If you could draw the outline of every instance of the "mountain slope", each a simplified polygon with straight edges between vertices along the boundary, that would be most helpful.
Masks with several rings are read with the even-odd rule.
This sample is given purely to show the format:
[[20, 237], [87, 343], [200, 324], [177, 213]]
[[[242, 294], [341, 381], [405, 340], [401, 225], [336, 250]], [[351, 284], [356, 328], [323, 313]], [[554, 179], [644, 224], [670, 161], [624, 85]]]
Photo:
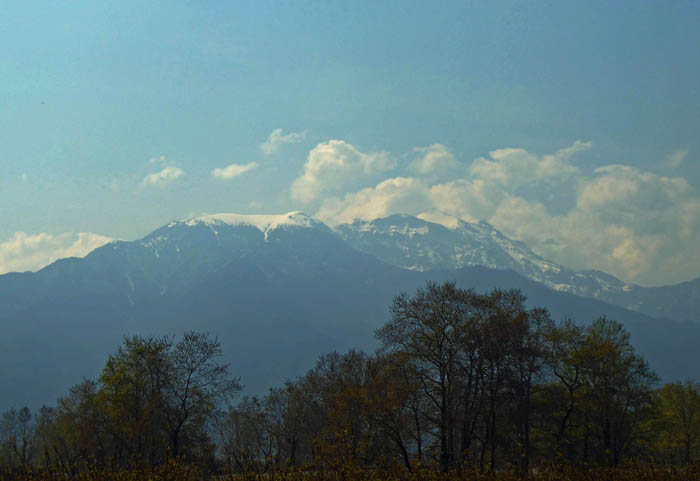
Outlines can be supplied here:
[[510, 271], [473, 267], [456, 270], [411, 271], [391, 266], [350, 247], [326, 226], [297, 212], [271, 222], [262, 219], [222, 217], [193, 219], [167, 224], [139, 241], [109, 243], [81, 259], [63, 259], [38, 272], [0, 276], [0, 388], [0, 407], [49, 404], [84, 377], [97, 377], [107, 357], [127, 334], [176, 335], [186, 330], [208, 331], [218, 336], [233, 374], [240, 375], [248, 393], [257, 393], [307, 370], [321, 353], [355, 347], [374, 350], [373, 330], [388, 320], [390, 303], [395, 295], [424, 286], [427, 281], [455, 280], [460, 286], [479, 289], [520, 287], [532, 303], [550, 307], [555, 319], [571, 318], [586, 323], [604, 314], [623, 322], [632, 332], [632, 341], [666, 380], [699, 375], [700, 356], [694, 349], [700, 339], [700, 325], [658, 320], [611, 305], [555, 291]]
[[370, 221], [357, 220], [353, 223], [337, 226], [336, 231], [343, 239], [358, 250], [365, 252], [393, 265], [412, 270], [426, 271], [436, 269], [457, 269], [470, 266], [483, 266], [495, 269], [510, 269], [526, 277], [556, 290], [604, 301], [653, 316], [689, 320], [700, 320], [700, 279], [675, 286], [648, 288], [626, 283], [608, 274], [598, 271], [576, 271], [546, 260], [534, 253], [522, 243], [509, 239], [487, 222], [468, 223], [454, 217], [431, 213], [416, 217], [405, 215], [395, 215]]
[[319, 355], [329, 350], [366, 344], [380, 319], [368, 317], [358, 297], [383, 308], [375, 315], [385, 317], [387, 303], [397, 290], [412, 288], [414, 283], [406, 283], [404, 271], [386, 265], [348, 246], [324, 225], [299, 213], [279, 217], [300, 221], [262, 224], [256, 219], [232, 222], [230, 218], [202, 218], [170, 223], [138, 241], [109, 243], [81, 259], [63, 259], [35, 273], [0, 275], [0, 379], [3, 401], [15, 405], [30, 402], [49, 403], [84, 376], [96, 376], [108, 355], [128, 333], [174, 335], [188, 329], [207, 330], [219, 335], [230, 362], [253, 392], [260, 392], [279, 380], [305, 371]]

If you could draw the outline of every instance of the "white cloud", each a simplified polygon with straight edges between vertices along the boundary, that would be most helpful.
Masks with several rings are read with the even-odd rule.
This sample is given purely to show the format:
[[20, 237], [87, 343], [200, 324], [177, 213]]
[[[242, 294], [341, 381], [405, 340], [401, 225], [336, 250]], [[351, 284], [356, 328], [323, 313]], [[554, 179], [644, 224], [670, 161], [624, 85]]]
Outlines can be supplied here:
[[[591, 143], [579, 141], [550, 155], [538, 156], [521, 149], [501, 149], [491, 152], [489, 158], [477, 158], [466, 176], [446, 182], [429, 183], [427, 178], [390, 178], [373, 187], [325, 200], [317, 213], [318, 217], [331, 224], [349, 222], [356, 218], [370, 219], [397, 213], [415, 214], [433, 209], [471, 221], [485, 219], [510, 237], [524, 242], [542, 256], [576, 269], [596, 269], [608, 272], [627, 281], [650, 285], [679, 282], [700, 276], [700, 260], [697, 247], [700, 243], [700, 198], [684, 178], [662, 176], [626, 165], [606, 165], [587, 175], [571, 164], [574, 154], [592, 147]], [[559, 197], [553, 200], [545, 194], [553, 189]]]
[[160, 155], [149, 159], [147, 163], [150, 164], [159, 166], [163, 166], [167, 165], [167, 161], [165, 156], [164, 155]]
[[411, 169], [419, 174], [423, 175], [435, 172], [444, 171], [456, 167], [458, 164], [453, 153], [447, 147], [442, 144], [437, 143], [426, 147], [415, 147], [413, 151], [420, 155], [411, 163]]
[[[662, 210], [672, 210], [681, 205], [684, 200], [692, 191], [686, 179], [661, 176], [629, 166], [621, 165], [609, 165], [595, 170], [596, 176], [585, 181], [584, 186], [578, 196], [578, 207], [584, 210], [593, 211], [602, 207], [613, 208], [616, 213], [629, 212], [641, 213], [645, 211], [651, 213]], [[647, 221], [648, 216], [644, 216], [635, 220]]]
[[664, 163], [671, 168], [679, 168], [683, 163], [689, 151], [686, 149], [682, 150], [678, 150], [670, 154], [664, 159]]
[[325, 200], [315, 217], [331, 225], [351, 222], [356, 218], [368, 220], [399, 213], [408, 214], [418, 214], [430, 200], [429, 188], [416, 178], [397, 177], [382, 181], [376, 187], [364, 189], [356, 193], [346, 194], [343, 199], [333, 198]]
[[141, 186], [163, 186], [172, 182], [186, 174], [184, 170], [178, 167], [176, 167], [172, 161], [168, 161], [165, 156], [161, 155], [152, 158], [147, 161], [147, 165], [152, 165], [160, 169], [159, 171], [148, 174], [141, 180]]
[[82, 232], [77, 234], [65, 233], [54, 235], [46, 233], [31, 235], [21, 232], [17, 232], [7, 241], [0, 243], [0, 274], [8, 272], [21, 272], [31, 270], [37, 270], [61, 258], [70, 257], [83, 257], [93, 250], [113, 240], [112, 238], [88, 232]]
[[225, 180], [229, 180], [240, 176], [259, 167], [259, 164], [256, 162], [252, 162], [245, 164], [237, 164], [233, 163], [223, 168], [216, 168], [212, 170], [211, 175], [219, 179]]
[[499, 204], [507, 195], [503, 190], [492, 184], [481, 179], [472, 180], [468, 179], [461, 179], [454, 181], [440, 184], [436, 184], [431, 187], [431, 208], [436, 208], [471, 222], [489, 218], [493, 213]]
[[301, 176], [295, 180], [291, 187], [291, 194], [294, 199], [304, 202], [310, 202], [316, 199], [322, 194], [335, 191], [355, 179], [365, 176], [369, 176], [395, 168], [395, 162], [386, 151], [366, 154], [359, 151], [356, 147], [341, 140], [331, 140], [320, 144], [310, 151]]
[[306, 138], [306, 132], [291, 132], [285, 135], [280, 127], [272, 131], [265, 142], [263, 142], [260, 146], [261, 151], [266, 155], [271, 155], [278, 152], [282, 145], [290, 143], [298, 143], [302, 141]]
[[576, 154], [584, 151], [589, 150], [594, 147], [593, 143], [589, 141], [583, 141], [578, 139], [570, 146], [561, 149], [556, 152], [553, 156], [549, 155], [544, 155], [544, 160], [550, 157], [554, 157], [558, 160], [568, 162]]
[[165, 166], [160, 171], [146, 175], [140, 184], [143, 186], [151, 185], [156, 186], [163, 186], [179, 178], [185, 174], [183, 169], [173, 166]]
[[507, 235], [524, 242], [541, 255], [575, 269], [596, 269], [608, 272], [625, 280], [650, 285], [679, 282], [700, 276], [700, 263], [697, 259], [697, 247], [700, 243], [700, 200], [684, 179], [664, 177], [628, 166], [610, 165], [596, 170], [592, 176], [578, 176], [578, 190], [572, 193], [575, 204], [561, 215], [552, 215], [543, 202], [529, 201], [510, 192], [502, 198], [488, 220]]
[[22, 182], [26, 182], [28, 180], [28, 176], [26, 172], [24, 173], [22, 173], [20, 177], [22, 181]]
[[577, 140], [574, 144], [555, 153], [540, 157], [518, 148], [507, 148], [495, 150], [490, 153], [491, 159], [479, 158], [472, 163], [471, 170], [471, 177], [494, 183], [506, 188], [514, 188], [539, 182], [561, 182], [579, 174], [580, 170], [569, 163], [576, 153], [592, 148], [592, 143]]

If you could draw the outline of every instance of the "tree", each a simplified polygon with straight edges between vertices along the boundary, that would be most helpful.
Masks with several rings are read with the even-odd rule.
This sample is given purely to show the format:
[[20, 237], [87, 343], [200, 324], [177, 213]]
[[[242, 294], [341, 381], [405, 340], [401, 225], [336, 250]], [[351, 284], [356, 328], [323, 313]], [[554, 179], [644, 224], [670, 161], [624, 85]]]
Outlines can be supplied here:
[[550, 347], [546, 340], [548, 332], [552, 329], [553, 324], [547, 310], [541, 309], [524, 310], [524, 296], [519, 300], [515, 298], [517, 310], [509, 315], [511, 322], [512, 330], [510, 350], [510, 360], [511, 370], [508, 389], [513, 404], [512, 417], [521, 454], [520, 459], [521, 472], [525, 475], [529, 475], [532, 450], [531, 436], [533, 417], [533, 397], [537, 388], [543, 381], [546, 371], [546, 363], [549, 356]]
[[228, 373], [228, 365], [217, 363], [216, 358], [221, 355], [220, 343], [217, 338], [212, 339], [208, 334], [187, 332], [171, 352], [165, 374], [164, 393], [162, 400], [162, 407], [173, 456], [177, 457], [180, 453], [180, 446], [183, 435], [192, 434], [201, 428], [215, 411], [218, 404], [230, 399], [242, 389], [238, 379], [231, 378]]
[[525, 472], [529, 471], [532, 395], [536, 385], [542, 379], [546, 356], [545, 333], [550, 329], [551, 321], [545, 309], [526, 309], [525, 298], [518, 290], [505, 291], [497, 289], [485, 294], [478, 294], [471, 290], [460, 289], [450, 282], [442, 284], [428, 283], [425, 289], [419, 289], [413, 297], [403, 294], [394, 299], [391, 320], [377, 332], [384, 353], [403, 356], [409, 365], [425, 401], [421, 404], [419, 425], [427, 427], [424, 432], [433, 434], [438, 442], [434, 445], [439, 453], [436, 457], [444, 471], [453, 465], [478, 463], [483, 469], [495, 470], [498, 449], [503, 448], [504, 453], [519, 452], [517, 462]]
[[13, 464], [17, 464], [22, 473], [26, 474], [36, 453], [36, 445], [34, 437], [35, 421], [34, 417], [28, 407], [24, 407], [19, 410], [11, 409], [3, 414], [0, 420], [0, 455], [14, 460]]
[[272, 456], [273, 444], [270, 427], [267, 421], [265, 411], [260, 400], [255, 397], [246, 397], [234, 408], [230, 408], [225, 412], [219, 412], [217, 422], [217, 430], [220, 437], [220, 445], [230, 471], [236, 470], [243, 471], [254, 469], [263, 464], [268, 464]]
[[388, 353], [402, 352], [406, 355], [414, 367], [418, 382], [430, 405], [430, 409], [422, 413], [436, 428], [435, 434], [439, 441], [439, 464], [445, 472], [455, 461], [455, 442], [454, 423], [456, 414], [457, 402], [459, 343], [464, 322], [470, 311], [472, 292], [459, 289], [452, 283], [437, 284], [429, 282], [425, 289], [419, 289], [413, 297], [403, 294], [394, 299], [391, 310], [392, 314], [391, 320], [376, 333], [383, 346], [383, 350]]
[[95, 381], [86, 380], [70, 388], [68, 395], [59, 398], [56, 410], [46, 411], [41, 433], [43, 439], [45, 455], [54, 457], [54, 461], [67, 476], [73, 476], [78, 462], [93, 459], [101, 466], [105, 466], [108, 459], [115, 464], [121, 464], [127, 457], [124, 445], [125, 439], [117, 433], [117, 420], [109, 419], [109, 412], [98, 397], [98, 385]]
[[366, 405], [365, 410], [373, 425], [378, 428], [393, 447], [385, 446], [384, 451], [389, 459], [399, 456], [407, 469], [412, 470], [412, 459], [423, 462], [423, 444], [424, 432], [422, 414], [425, 410], [425, 399], [418, 384], [416, 374], [411, 363], [407, 361], [407, 356], [401, 352], [387, 355], [379, 355], [369, 360], [369, 369], [368, 381], [365, 387]]
[[165, 337], [158, 338], [154, 337], [146, 338], [132, 336], [124, 339], [123, 344], [109, 358], [100, 376], [96, 401], [100, 410], [104, 413], [105, 427], [110, 436], [110, 440], [114, 445], [112, 453], [115, 461], [121, 464], [137, 461], [145, 461], [152, 465], [162, 462], [166, 456], [167, 437], [165, 411], [170, 401], [167, 397], [168, 385], [174, 381], [175, 374], [172, 361], [172, 340]]
[[652, 404], [652, 388], [658, 379], [645, 360], [635, 352], [629, 341], [631, 337], [620, 323], [600, 317], [586, 331], [586, 341], [581, 352], [585, 370], [586, 400], [590, 408], [590, 418], [596, 438], [602, 442], [598, 454], [598, 460], [617, 466], [625, 453], [631, 449], [641, 432], [640, 427], [649, 415]]
[[45, 412], [42, 419], [41, 432], [47, 458], [53, 456], [55, 462], [69, 475], [80, 460], [89, 460], [103, 466], [129, 467], [136, 463], [161, 464], [170, 456], [196, 459], [201, 462], [209, 461], [214, 451], [209, 424], [218, 408], [232, 399], [241, 388], [239, 381], [228, 374], [228, 365], [219, 363], [217, 359], [221, 352], [219, 341], [208, 334], [188, 332], [176, 343], [170, 338], [133, 336], [125, 338], [123, 344], [110, 356], [97, 382], [86, 380], [72, 388], [67, 396], [60, 399], [55, 410]]
[[666, 460], [676, 464], [686, 465], [700, 455], [700, 387], [695, 381], [687, 380], [683, 382], [677, 382], [664, 385], [656, 394], [656, 398], [659, 411], [659, 418], [656, 424], [659, 434], [655, 443], [658, 452], [664, 456]]
[[546, 389], [550, 392], [548, 402], [558, 405], [553, 417], [555, 427], [549, 431], [554, 434], [556, 449], [566, 447], [566, 454], [572, 461], [578, 458], [579, 462], [616, 466], [626, 457], [642, 453], [643, 447], [650, 440], [644, 439], [644, 425], [648, 423], [653, 412], [652, 386], [657, 382], [657, 378], [644, 359], [636, 353], [630, 342], [630, 336], [620, 323], [601, 316], [584, 330], [568, 323], [553, 332], [551, 362], [553, 375], [551, 384]]
[[551, 460], [561, 456], [571, 459], [575, 457], [576, 442], [572, 437], [574, 430], [570, 427], [576, 420], [582, 399], [582, 392], [585, 387], [584, 380], [584, 365], [580, 358], [585, 340], [585, 333], [583, 328], [569, 320], [565, 320], [561, 325], [550, 328], [546, 335], [546, 341], [549, 346], [547, 353], [547, 367], [550, 381], [541, 387], [534, 402], [540, 417], [538, 425], [549, 435], [548, 449]]
[[218, 405], [232, 398], [241, 388], [239, 381], [228, 374], [228, 365], [218, 363], [217, 358], [221, 353], [219, 340], [205, 333], [186, 332], [176, 345], [170, 338], [143, 338], [136, 336], [126, 338], [122, 347], [110, 357], [100, 379], [100, 396], [104, 401], [111, 419], [118, 422], [121, 432], [115, 436], [123, 441], [124, 447], [152, 463], [158, 462], [165, 453], [161, 446], [166, 441], [172, 456], [180, 456], [183, 452], [183, 440], [191, 441], [187, 448], [196, 449], [196, 440], [202, 437], [207, 420], [212, 417]]

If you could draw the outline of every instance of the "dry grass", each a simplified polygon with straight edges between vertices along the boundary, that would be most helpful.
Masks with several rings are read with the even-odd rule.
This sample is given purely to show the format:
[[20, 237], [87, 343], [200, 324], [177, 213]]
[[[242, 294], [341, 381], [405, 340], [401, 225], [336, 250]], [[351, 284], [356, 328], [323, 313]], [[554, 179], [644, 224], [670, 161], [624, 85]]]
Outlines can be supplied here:
[[[360, 467], [348, 464], [320, 469], [294, 468], [264, 472], [251, 471], [244, 473], [222, 473], [209, 475], [195, 466], [171, 461], [161, 466], [126, 470], [102, 470], [86, 467], [71, 475], [54, 471], [46, 471], [26, 474], [16, 473], [0, 474], [0, 480], [53, 481], [183, 481], [205, 480], [226, 481], [520, 481], [524, 479], [516, 472], [482, 474], [472, 470], [455, 470], [445, 473], [431, 467], [416, 467], [411, 471], [399, 466], [382, 469]], [[622, 468], [606, 469], [596, 468], [583, 470], [560, 467], [553, 467], [533, 473], [528, 479], [534, 481], [679, 481], [700, 480], [700, 463], [684, 468], [661, 467], [650, 464], [642, 465], [630, 465]]]

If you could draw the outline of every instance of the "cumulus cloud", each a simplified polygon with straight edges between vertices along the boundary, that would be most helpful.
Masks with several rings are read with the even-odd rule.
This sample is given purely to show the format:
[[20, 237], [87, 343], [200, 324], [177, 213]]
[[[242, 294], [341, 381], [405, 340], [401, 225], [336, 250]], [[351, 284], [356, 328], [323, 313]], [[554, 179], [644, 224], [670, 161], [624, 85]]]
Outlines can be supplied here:
[[449, 213], [470, 222], [489, 218], [503, 199], [508, 195], [505, 191], [482, 179], [458, 179], [458, 180], [431, 186], [431, 208], [439, 207], [439, 210]]
[[[577, 188], [571, 192], [573, 203], [571, 208], [559, 215], [552, 214], [550, 205], [542, 200], [528, 200], [510, 191], [502, 191], [495, 195], [486, 196], [493, 201], [481, 213], [490, 222], [509, 236], [524, 242], [541, 255], [576, 269], [596, 269], [609, 272], [625, 280], [649, 285], [678, 282], [700, 276], [700, 262], [695, 260], [700, 239], [700, 199], [684, 179], [661, 176], [626, 165], [610, 165], [596, 169], [591, 176], [576, 175]], [[534, 184], [532, 188], [537, 189], [540, 184]]]
[[[608, 272], [628, 281], [651, 285], [680, 282], [700, 276], [700, 259], [697, 255], [697, 247], [700, 243], [700, 198], [684, 178], [662, 176], [627, 165], [607, 165], [585, 175], [572, 162], [576, 154], [592, 147], [590, 142], [577, 142], [552, 154], [539, 156], [522, 149], [511, 148], [495, 150], [486, 158], [475, 159], [464, 177], [444, 182], [429, 182], [428, 178], [390, 178], [370, 188], [327, 199], [316, 214], [330, 224], [349, 222], [356, 218], [370, 219], [397, 213], [415, 214], [434, 209], [469, 221], [486, 220], [510, 237], [524, 242], [540, 255], [575, 269], [596, 269]], [[565, 195], [563, 208], [542, 194], [552, 186], [566, 186], [560, 195]]]
[[163, 186], [185, 175], [185, 171], [180, 168], [173, 166], [165, 166], [160, 171], [148, 174], [144, 178], [141, 183], [142, 186]]
[[341, 140], [331, 140], [320, 144], [310, 151], [301, 176], [294, 181], [291, 187], [291, 194], [294, 199], [304, 202], [310, 202], [316, 199], [322, 194], [335, 191], [355, 179], [365, 176], [369, 176], [395, 168], [395, 162], [387, 152], [362, 153], [356, 147]]
[[399, 213], [408, 214], [418, 214], [426, 204], [430, 202], [430, 192], [427, 186], [415, 178], [397, 177], [384, 180], [375, 187], [366, 188], [356, 193], [347, 194], [342, 198], [331, 198], [325, 200], [316, 215], [319, 219], [332, 225], [350, 222], [357, 218], [368, 220]]
[[70, 257], [83, 257], [93, 250], [113, 240], [112, 238], [88, 232], [82, 232], [77, 234], [65, 233], [55, 235], [44, 233], [31, 235], [23, 232], [17, 232], [9, 240], [0, 243], [0, 274], [8, 272], [20, 272], [37, 270], [61, 258]]
[[259, 167], [259, 164], [256, 162], [251, 162], [246, 164], [236, 164], [234, 163], [222, 168], [216, 168], [212, 170], [211, 175], [219, 179], [224, 180], [228, 180], [233, 179], [242, 175]]
[[417, 173], [423, 175], [447, 170], [456, 167], [458, 164], [454, 155], [447, 147], [442, 144], [437, 143], [426, 147], [417, 147], [413, 149], [419, 156], [411, 163], [411, 169]]
[[687, 149], [682, 150], [678, 150], [668, 155], [664, 160], [666, 165], [671, 168], [679, 168], [683, 163], [688, 153]]
[[629, 281], [652, 285], [678, 282], [696, 277], [700, 274], [700, 264], [696, 261], [698, 244], [700, 240], [700, 199], [684, 188], [676, 192], [669, 188], [673, 185], [686, 186], [684, 179], [669, 179], [633, 169], [619, 169], [611, 172], [603, 169], [590, 178], [582, 179], [582, 188], [577, 197], [577, 205], [561, 216], [551, 215], [542, 203], [529, 202], [514, 195], [503, 201], [489, 221], [507, 235], [521, 240], [544, 256], [574, 268], [603, 270]]
[[[679, 206], [690, 193], [690, 187], [686, 179], [661, 176], [626, 165], [609, 165], [595, 170], [596, 176], [587, 180], [578, 196], [578, 207], [586, 211], [599, 210], [603, 207], [612, 208], [616, 213], [649, 211], [650, 215], [654, 212], [671, 210]], [[646, 225], [648, 216], [633, 219]]]
[[593, 143], [577, 140], [574, 144], [555, 153], [540, 157], [519, 148], [507, 148], [490, 151], [490, 159], [478, 158], [472, 163], [470, 176], [508, 188], [512, 188], [540, 182], [558, 182], [566, 180], [579, 174], [580, 170], [569, 162], [575, 154], [591, 148]]
[[271, 132], [265, 142], [263, 142], [260, 146], [261, 151], [266, 155], [271, 155], [278, 152], [282, 145], [290, 143], [298, 143], [302, 141], [306, 138], [306, 132], [291, 132], [287, 134], [283, 134], [283, 131], [280, 127]]

